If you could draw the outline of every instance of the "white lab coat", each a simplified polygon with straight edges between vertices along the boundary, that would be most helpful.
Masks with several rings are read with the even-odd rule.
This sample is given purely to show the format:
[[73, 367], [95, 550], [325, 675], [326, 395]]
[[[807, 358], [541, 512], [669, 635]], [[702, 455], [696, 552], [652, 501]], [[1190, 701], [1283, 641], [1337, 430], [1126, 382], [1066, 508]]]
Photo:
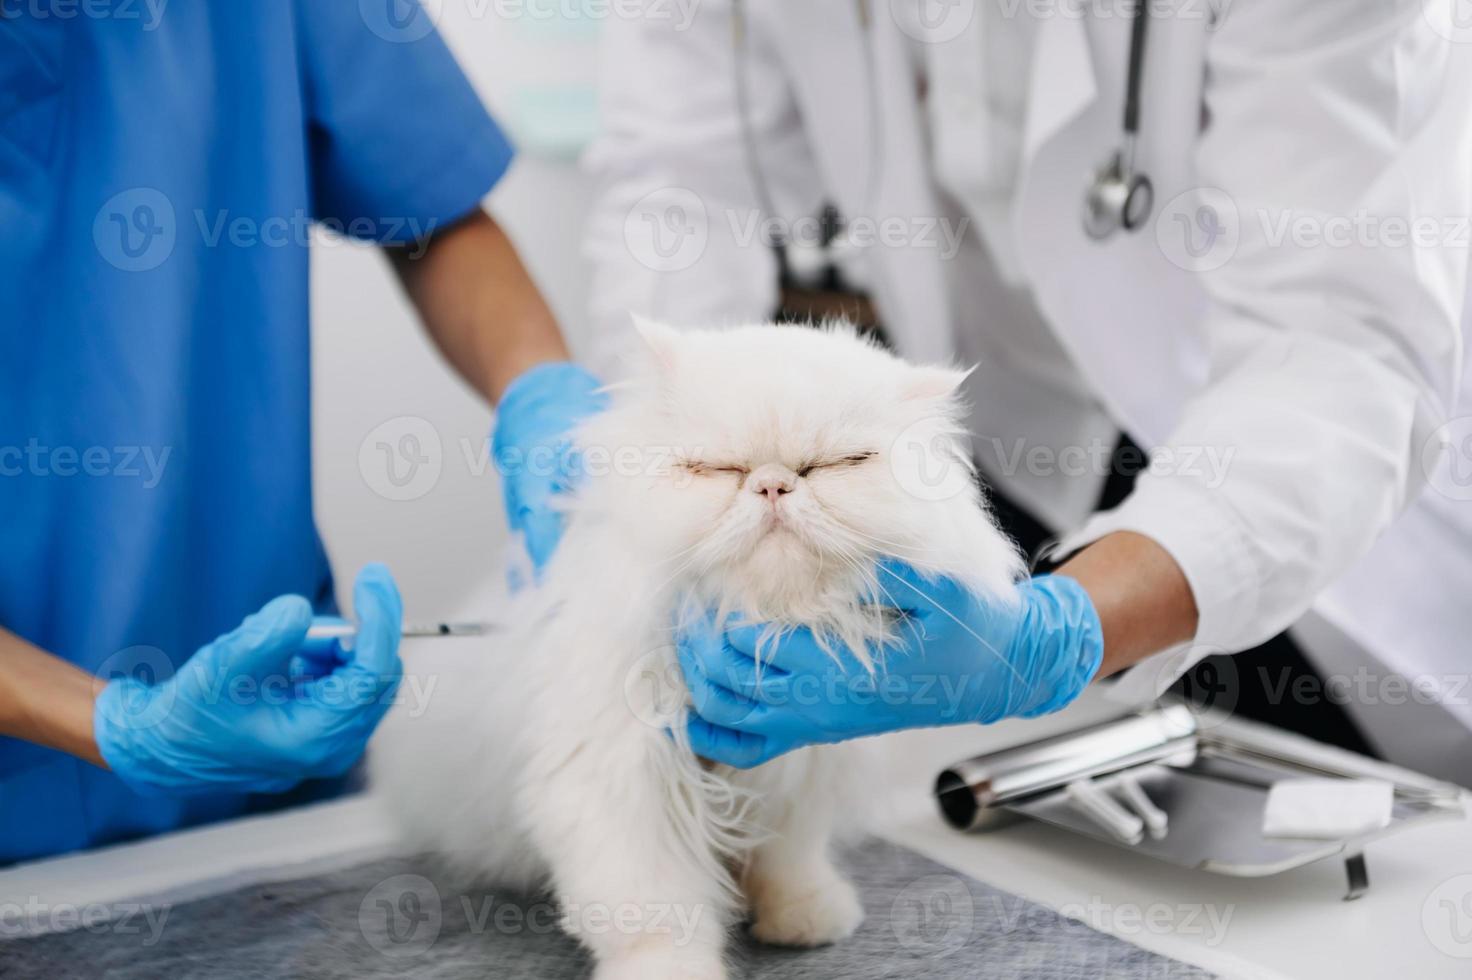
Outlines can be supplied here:
[[[1124, 506], [1088, 519], [1100, 480], [987, 466], [989, 476], [1081, 545], [1115, 529], [1134, 529], [1160, 542], [1183, 567], [1201, 610], [1196, 642], [1140, 665], [1119, 686], [1132, 697], [1152, 697], [1201, 655], [1247, 649], [1310, 614], [1340, 646], [1332, 670], [1395, 671], [1443, 686], [1449, 704], [1428, 708], [1412, 725], [1441, 724], [1435, 756], [1400, 759], [1472, 782], [1472, 762], [1447, 767], [1449, 746], [1472, 760], [1472, 691], [1449, 692], [1472, 667], [1472, 504], [1424, 487], [1443, 425], [1454, 418], [1463, 367], [1461, 323], [1467, 264], [1464, 218], [1472, 211], [1472, 105], [1467, 46], [1448, 43], [1418, 0], [1236, 0], [1213, 22], [1198, 0], [1179, 0], [1174, 11], [1152, 6], [1139, 160], [1157, 190], [1152, 226], [1098, 245], [1084, 235], [1079, 217], [1088, 174], [1119, 145], [1128, 19], [1061, 12], [1034, 25], [1017, 187], [1005, 228], [990, 227], [992, 260], [973, 237], [954, 260], [909, 241], [867, 248], [861, 268], [894, 341], [912, 359], [976, 359], [974, 429], [1049, 447], [1111, 441], [1117, 424], [1146, 446], [1178, 449], [1177, 471], [1145, 474]], [[600, 56], [603, 133], [587, 159], [601, 186], [590, 232], [595, 323], [617, 336], [630, 310], [683, 323], [762, 319], [776, 305], [775, 260], [742, 234], [756, 201], [734, 97], [732, 25], [727, 0], [704, 0], [684, 31], [664, 16], [609, 19]], [[904, 30], [907, 0], [877, 0], [867, 32], [852, 0], [748, 0], [747, 32], [752, 131], [776, 211], [796, 216], [830, 199], [843, 215], [958, 217], [972, 133], [986, 130], [985, 105], [937, 76], [978, 48], [927, 49]], [[1323, 245], [1282, 233], [1284, 219], [1329, 232], [1325, 219], [1361, 215], [1441, 221], [1443, 242], [1397, 248], [1388, 230]], [[1199, 203], [1217, 204], [1228, 261], [1192, 255], [1173, 234], [1199, 218]], [[651, 256], [638, 239], [641, 225], [673, 216], [694, 232], [698, 248]], [[969, 45], [1005, 5], [959, 3], [970, 19], [948, 45]], [[1230, 461], [1224, 476], [1184, 462], [1209, 450]], [[1374, 729], [1385, 713], [1353, 709]], [[1430, 469], [1432, 487], [1445, 487], [1445, 470]], [[1404, 729], [1410, 708], [1391, 713]]]

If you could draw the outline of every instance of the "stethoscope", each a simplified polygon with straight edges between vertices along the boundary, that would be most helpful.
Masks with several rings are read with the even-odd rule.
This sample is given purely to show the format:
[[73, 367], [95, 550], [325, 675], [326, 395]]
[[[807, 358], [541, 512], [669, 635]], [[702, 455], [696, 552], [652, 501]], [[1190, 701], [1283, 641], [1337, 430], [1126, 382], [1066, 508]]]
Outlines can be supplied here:
[[[733, 82], [745, 167], [753, 188], [758, 210], [763, 217], [777, 214], [759, 155], [752, 116], [749, 68], [747, 17], [744, 0], [731, 0], [731, 15], [733, 58]], [[851, 243], [842, 218], [831, 205], [825, 205], [823, 220], [833, 230], [821, 244], [777, 239], [769, 243], [777, 263], [779, 278], [783, 285], [803, 285], [834, 276], [844, 263], [844, 257], [858, 251]], [[873, 216], [882, 161], [883, 134], [873, 50], [868, 38], [872, 25], [871, 0], [853, 0], [857, 25], [864, 39], [861, 49], [865, 65], [866, 101], [871, 138], [863, 213]]]
[[[1137, 167], [1136, 155], [1140, 126], [1140, 100], [1149, 21], [1149, 0], [1136, 0], [1131, 11], [1131, 30], [1121, 142], [1120, 146], [1096, 171], [1086, 191], [1082, 216], [1083, 229], [1089, 238], [1102, 242], [1121, 230], [1132, 233], [1143, 226], [1153, 211], [1154, 187], [1148, 175]], [[759, 207], [767, 214], [774, 214], [764, 174], [758, 160], [750, 106], [749, 81], [746, 76], [747, 48], [746, 16], [744, 0], [732, 0], [732, 19], [736, 98], [746, 166], [757, 194]], [[871, 126], [877, 134], [880, 121], [872, 52], [867, 41], [864, 45], [869, 85], [868, 97]], [[869, 0], [855, 0], [859, 25], [866, 35], [871, 25]], [[784, 243], [773, 243], [780, 267], [785, 274], [791, 265]], [[871, 155], [871, 193], [880, 168], [875, 158], [879, 148], [875, 146]]]
[[1106, 240], [1120, 230], [1134, 232], [1144, 225], [1153, 210], [1153, 185], [1148, 175], [1136, 168], [1136, 151], [1139, 131], [1141, 83], [1149, 17], [1147, 10], [1150, 0], [1136, 0], [1131, 15], [1131, 33], [1121, 146], [1096, 172], [1086, 192], [1083, 213], [1083, 226], [1086, 234], [1095, 241]]

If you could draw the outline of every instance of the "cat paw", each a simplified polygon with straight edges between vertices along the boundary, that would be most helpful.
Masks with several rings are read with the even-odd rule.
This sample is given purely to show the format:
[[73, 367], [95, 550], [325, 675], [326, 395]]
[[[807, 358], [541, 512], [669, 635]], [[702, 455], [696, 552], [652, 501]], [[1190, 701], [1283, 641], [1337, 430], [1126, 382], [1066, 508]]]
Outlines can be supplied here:
[[814, 947], [835, 943], [853, 935], [865, 917], [863, 909], [854, 886], [834, 871], [828, 869], [827, 873], [790, 881], [766, 880], [752, 897], [754, 916], [751, 932], [756, 939], [766, 944], [796, 947]]
[[694, 955], [663, 950], [659, 951], [632, 951], [620, 953], [599, 960], [591, 980], [727, 980], [727, 972], [719, 955]]

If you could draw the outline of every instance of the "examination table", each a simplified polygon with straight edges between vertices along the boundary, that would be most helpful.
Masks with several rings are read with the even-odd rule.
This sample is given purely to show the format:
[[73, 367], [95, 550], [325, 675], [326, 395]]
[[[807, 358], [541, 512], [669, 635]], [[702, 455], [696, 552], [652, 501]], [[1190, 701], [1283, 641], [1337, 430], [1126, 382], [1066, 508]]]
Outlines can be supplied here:
[[[1368, 852], [1373, 886], [1356, 901], [1343, 901], [1343, 865], [1330, 860], [1267, 878], [1241, 879], [1181, 869], [1044, 825], [1023, 823], [985, 834], [962, 834], [945, 826], [930, 792], [937, 772], [964, 757], [1107, 717], [1120, 709], [1092, 691], [1062, 715], [994, 726], [920, 731], [886, 737], [876, 839], [847, 855], [870, 914], [864, 929], [846, 945], [819, 951], [773, 951], [736, 938], [733, 978], [995, 977], [1004, 980], [1233, 977], [1472, 978], [1472, 818], [1434, 824], [1384, 840]], [[390, 824], [371, 799], [359, 797], [0, 870], [0, 976], [10, 980], [62, 977], [233, 978], [252, 976], [352, 977], [582, 977], [589, 961], [550, 921], [543, 898], [459, 890], [423, 860], [397, 853]], [[479, 655], [475, 639], [406, 641], [404, 656], [410, 671], [451, 670], [455, 658]]]

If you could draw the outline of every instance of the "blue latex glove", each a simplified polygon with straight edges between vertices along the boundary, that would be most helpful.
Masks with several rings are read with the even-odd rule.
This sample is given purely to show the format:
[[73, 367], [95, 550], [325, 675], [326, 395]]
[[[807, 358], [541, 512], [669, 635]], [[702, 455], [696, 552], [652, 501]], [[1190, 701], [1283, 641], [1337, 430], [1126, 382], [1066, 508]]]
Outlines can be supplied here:
[[[329, 675], [351, 659], [350, 641], [346, 646], [341, 638], [333, 637], [313, 637], [309, 636], [303, 642], [296, 655], [289, 661], [288, 672], [294, 681], [306, 682]], [[312, 616], [310, 627], [341, 627], [351, 625], [348, 620], [338, 616]]]
[[563, 517], [553, 506], [554, 498], [575, 486], [580, 475], [578, 461], [568, 435], [578, 421], [603, 409], [607, 402], [597, 378], [574, 363], [560, 362], [539, 365], [522, 374], [507, 388], [498, 406], [491, 448], [503, 481], [503, 495], [510, 529], [523, 534], [526, 548], [536, 570], [543, 568], [555, 550], [563, 531]]
[[678, 642], [679, 659], [695, 707], [687, 725], [693, 749], [702, 757], [741, 768], [759, 765], [796, 748], [909, 728], [992, 722], [1012, 716], [1034, 716], [1055, 711], [1073, 701], [1098, 671], [1103, 649], [1101, 626], [1089, 596], [1075, 580], [1064, 576], [1041, 576], [1019, 585], [1021, 601], [1013, 606], [978, 597], [952, 580], [928, 581], [908, 565], [888, 561], [879, 565], [879, 582], [905, 619], [896, 627], [905, 644], [869, 651], [878, 669], [871, 675], [848, 650], [835, 661], [805, 628], [793, 631], [763, 649], [760, 670], [756, 659], [761, 627], [743, 624], [721, 631], [708, 621], [682, 632]]
[[401, 599], [386, 567], [370, 564], [358, 575], [353, 595], [359, 630], [350, 651], [341, 652], [342, 662], [324, 676], [306, 677], [295, 668], [313, 612], [306, 599], [291, 594], [274, 599], [230, 633], [199, 649], [167, 680], [151, 685], [130, 677], [112, 680], [99, 692], [94, 709], [94, 735], [103, 759], [133, 790], [152, 795], [218, 791], [281, 792], [307, 778], [341, 775], [360, 757], [371, 733], [389, 708], [402, 673], [398, 652], [402, 616]]

